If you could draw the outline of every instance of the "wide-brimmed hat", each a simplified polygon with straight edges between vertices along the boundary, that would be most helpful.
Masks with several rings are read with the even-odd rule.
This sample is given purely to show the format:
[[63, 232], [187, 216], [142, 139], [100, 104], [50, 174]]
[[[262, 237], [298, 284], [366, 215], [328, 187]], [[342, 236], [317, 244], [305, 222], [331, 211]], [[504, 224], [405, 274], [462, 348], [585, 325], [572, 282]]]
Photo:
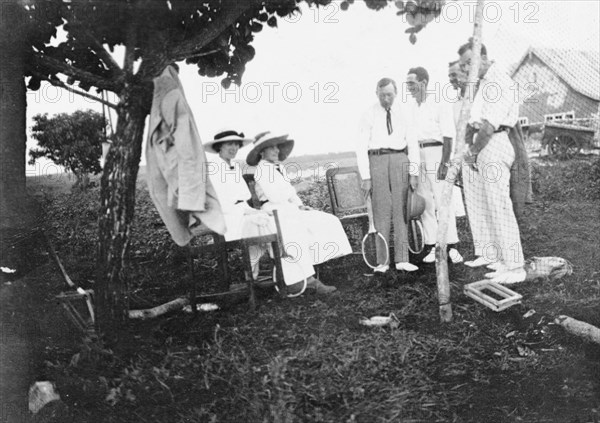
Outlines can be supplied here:
[[244, 133], [229, 129], [224, 129], [215, 134], [214, 139], [203, 144], [206, 151], [211, 153], [218, 154], [218, 152], [213, 147], [217, 144], [225, 142], [237, 141], [242, 143], [242, 147], [250, 144], [253, 140], [250, 138], [245, 138]]
[[404, 215], [405, 219], [405, 223], [409, 223], [409, 221], [413, 219], [417, 219], [421, 216], [425, 209], [425, 201], [424, 197], [411, 188], [409, 186], [407, 197], [405, 204], [406, 209]]
[[279, 161], [285, 160], [289, 155], [293, 149], [294, 145], [294, 140], [288, 139], [288, 134], [282, 135], [274, 135], [269, 132], [265, 132], [258, 134], [255, 138], [254, 145], [252, 149], [249, 153], [246, 160], [247, 164], [251, 166], [256, 166], [260, 160], [260, 154], [265, 148], [277, 145], [279, 149]]

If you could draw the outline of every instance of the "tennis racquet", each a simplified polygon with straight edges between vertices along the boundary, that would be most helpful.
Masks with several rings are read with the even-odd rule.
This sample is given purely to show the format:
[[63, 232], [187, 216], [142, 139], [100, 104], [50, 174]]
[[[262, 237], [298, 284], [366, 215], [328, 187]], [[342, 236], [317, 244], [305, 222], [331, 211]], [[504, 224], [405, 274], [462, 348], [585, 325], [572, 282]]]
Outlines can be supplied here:
[[[291, 298], [297, 297], [303, 294], [305, 291], [307, 287], [308, 283], [308, 278], [304, 278], [301, 282], [303, 282], [302, 288], [299, 292], [292, 294], [285, 294], [286, 297]], [[275, 288], [277, 292], [281, 294], [281, 293], [278, 286], [276, 272], [277, 268], [275, 266], [273, 269], [273, 280], [275, 283]], [[281, 259], [282, 261], [287, 257], [282, 257]], [[294, 265], [298, 266], [300, 265], [296, 264]]]
[[[280, 260], [282, 264], [285, 259], [290, 257], [285, 248], [281, 227], [277, 210], [274, 210], [273, 213], [278, 237], [278, 241], [280, 248]], [[302, 282], [303, 283], [302, 289], [298, 292], [293, 294], [286, 294], [287, 297], [290, 298], [298, 297], [304, 293], [307, 287], [308, 283], [308, 278], [305, 277]], [[275, 288], [277, 292], [281, 294], [278, 286], [277, 273], [278, 268], [274, 266], [273, 271], [273, 280], [275, 283]], [[294, 265], [299, 266], [298, 261], [293, 261]], [[281, 269], [281, 274], [283, 273], [283, 269]]]
[[[362, 243], [362, 254], [364, 262], [372, 269], [374, 269], [380, 265], [388, 266], [389, 262], [389, 248], [387, 242], [381, 233], [377, 231], [374, 225], [371, 197], [370, 192], [366, 199], [366, 204], [369, 223], [369, 229], [367, 233], [363, 238]], [[384, 263], [378, 263], [377, 254], [377, 247], [378, 243], [380, 248], [385, 251], [385, 259]]]
[[413, 254], [420, 254], [423, 250], [425, 245], [423, 233], [423, 228], [422, 223], [420, 219], [410, 219], [408, 225], [408, 250]]

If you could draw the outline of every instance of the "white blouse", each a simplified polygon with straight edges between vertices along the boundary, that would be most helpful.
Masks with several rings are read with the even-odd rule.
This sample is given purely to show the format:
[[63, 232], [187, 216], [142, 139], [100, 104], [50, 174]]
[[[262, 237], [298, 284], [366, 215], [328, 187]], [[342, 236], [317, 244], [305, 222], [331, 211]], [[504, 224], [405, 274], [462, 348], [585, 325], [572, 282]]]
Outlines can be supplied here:
[[243, 203], [250, 208], [246, 201], [251, 199], [251, 194], [243, 177], [241, 169], [238, 163], [234, 162], [230, 165], [219, 156], [215, 156], [212, 160], [208, 160], [208, 167], [207, 172], [217, 194], [218, 199], [224, 214], [227, 214], [235, 205]]
[[295, 189], [291, 184], [285, 173], [283, 166], [263, 160], [256, 166], [254, 178], [256, 182], [255, 188], [259, 201], [264, 202], [270, 202], [269, 206], [275, 208], [279, 205], [293, 205], [298, 207], [303, 205], [302, 201], [298, 196]]

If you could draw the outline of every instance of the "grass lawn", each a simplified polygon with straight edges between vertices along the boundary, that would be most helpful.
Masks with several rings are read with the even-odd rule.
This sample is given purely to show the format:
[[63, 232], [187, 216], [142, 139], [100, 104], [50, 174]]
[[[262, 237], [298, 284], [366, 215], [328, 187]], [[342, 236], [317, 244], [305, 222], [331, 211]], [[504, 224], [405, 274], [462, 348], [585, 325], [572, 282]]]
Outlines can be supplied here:
[[[566, 423], [600, 422], [600, 348], [568, 335], [552, 321], [561, 313], [600, 327], [600, 262], [599, 258], [600, 212], [600, 163], [596, 157], [579, 157], [563, 163], [541, 158], [535, 161], [534, 181], [535, 203], [528, 206], [522, 236], [525, 256], [560, 256], [573, 263], [574, 273], [559, 280], [526, 282], [511, 287], [523, 295], [523, 303], [497, 314], [462, 294], [463, 285], [483, 278], [484, 270], [473, 270], [461, 265], [450, 266], [454, 319], [448, 325], [439, 323], [435, 268], [424, 264], [416, 274], [390, 273], [383, 277], [371, 277], [360, 256], [343, 257], [321, 267], [320, 279], [340, 289], [331, 296], [306, 295], [288, 300], [269, 290], [259, 292], [259, 308], [251, 313], [245, 301], [220, 303], [220, 310], [197, 315], [176, 313], [147, 322], [133, 322], [125, 339], [111, 350], [77, 335], [51, 297], [66, 288], [57, 270], [38, 247], [31, 245], [27, 271], [23, 270], [23, 292], [32, 302], [14, 310], [36, 310], [26, 314], [44, 336], [37, 341], [32, 378], [54, 380], [68, 410], [64, 415], [76, 422], [400, 422], [547, 422]], [[186, 294], [186, 267], [147, 195], [143, 182], [139, 185], [128, 274], [131, 308], [146, 308]], [[45, 224], [71, 277], [83, 287], [93, 287], [98, 189], [71, 194], [59, 183], [52, 184], [40, 179], [30, 188], [40, 194], [47, 217]], [[218, 273], [214, 256], [201, 259], [199, 281], [207, 290], [216, 289]], [[323, 180], [302, 194], [309, 204], [327, 210], [329, 197]], [[372, 328], [359, 325], [360, 318], [393, 313], [399, 318], [398, 327]], [[459, 219], [460, 249], [467, 260], [471, 256], [470, 235], [465, 217]], [[241, 269], [234, 255], [232, 262], [234, 276], [241, 277]]]

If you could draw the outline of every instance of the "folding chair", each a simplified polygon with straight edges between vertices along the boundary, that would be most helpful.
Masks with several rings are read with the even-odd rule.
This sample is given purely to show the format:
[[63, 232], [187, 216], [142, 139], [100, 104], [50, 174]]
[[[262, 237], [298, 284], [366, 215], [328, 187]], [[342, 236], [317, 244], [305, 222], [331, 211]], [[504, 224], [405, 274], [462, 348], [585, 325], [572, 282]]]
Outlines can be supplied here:
[[94, 335], [95, 314], [93, 306], [93, 290], [85, 290], [77, 286], [69, 276], [66, 271], [55, 249], [50, 237], [46, 233], [43, 222], [37, 222], [36, 225], [25, 230], [20, 231], [12, 236], [4, 239], [5, 243], [1, 248], [13, 248], [19, 244], [28, 242], [35, 240], [43, 245], [56, 265], [68, 287], [70, 291], [62, 292], [54, 297], [64, 309], [67, 315], [74, 325], [85, 334]]
[[368, 231], [368, 215], [366, 209], [366, 201], [361, 189], [362, 179], [356, 166], [348, 166], [350, 167], [331, 168], [326, 171], [326, 178], [330, 199], [333, 214], [339, 218], [343, 225], [359, 222], [361, 226], [362, 235]]
[[[229, 291], [231, 283], [231, 276], [229, 271], [228, 254], [230, 250], [238, 248], [242, 250], [244, 271], [244, 279], [247, 284], [250, 306], [253, 311], [256, 306], [255, 286], [257, 282], [254, 277], [253, 270], [251, 264], [249, 248], [254, 245], [261, 245], [270, 244], [272, 249], [277, 282], [280, 293], [284, 286], [281, 262], [281, 233], [278, 214], [275, 210], [273, 214], [276, 226], [276, 233], [272, 234], [226, 241], [224, 237], [212, 231], [205, 227], [201, 227], [196, 238], [205, 235], [212, 236], [212, 242], [195, 246], [189, 245], [183, 248], [187, 249], [188, 263], [190, 274], [190, 303], [193, 311], [196, 312], [197, 289], [195, 264], [194, 259], [208, 252], [217, 252], [223, 282], [222, 286], [226, 291], [215, 295], [235, 294], [240, 291]], [[245, 180], [249, 187], [252, 197], [252, 202], [255, 207], [258, 203], [254, 187], [254, 180], [253, 175], [244, 175]], [[276, 284], [271, 281], [261, 285], [267, 286]]]

